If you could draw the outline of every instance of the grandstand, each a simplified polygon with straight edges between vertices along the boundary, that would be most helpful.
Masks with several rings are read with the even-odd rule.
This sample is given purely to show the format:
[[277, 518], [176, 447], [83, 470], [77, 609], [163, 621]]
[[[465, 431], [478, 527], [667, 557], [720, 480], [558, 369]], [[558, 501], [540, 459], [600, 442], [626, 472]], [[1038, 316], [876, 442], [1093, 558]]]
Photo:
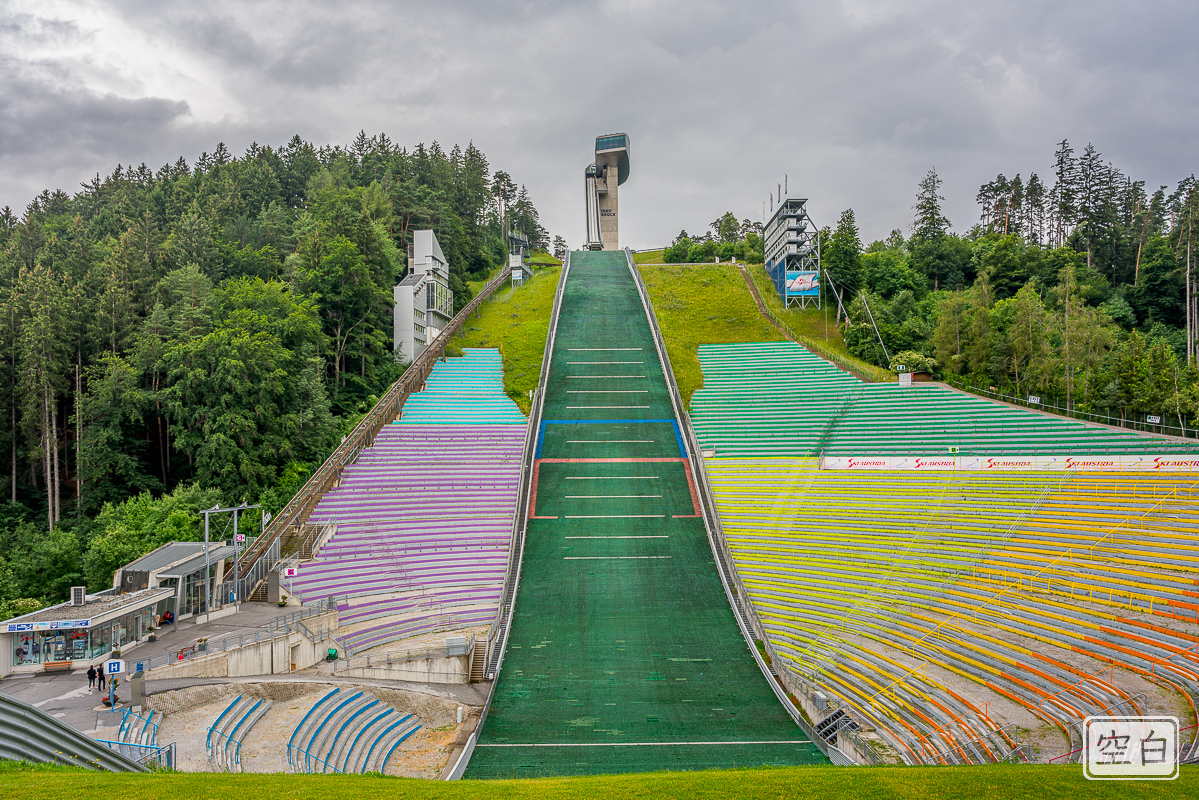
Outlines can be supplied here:
[[1151, 712], [1177, 715], [1192, 732], [1199, 689], [1199, 611], [1194, 578], [1199, 562], [1199, 476], [1190, 472], [1097, 472], [1033, 469], [997, 472], [951, 465], [987, 461], [955, 457], [944, 470], [893, 469], [899, 459], [880, 458], [869, 471], [826, 468], [840, 456], [945, 456], [953, 446], [959, 456], [1131, 456], [1194, 453], [1195, 444], [1089, 425], [1010, 408], [934, 387], [914, 389], [860, 383], [793, 343], [701, 346], [706, 386], [693, 397], [694, 423], [727, 543], [772, 651], [785, 666], [788, 680], [821, 714], [844, 712], [868, 732], [878, 753], [906, 763], [961, 763], [1019, 759], [1072, 760], [1085, 716]]
[[574, 253], [564, 271], [556, 327], [552, 327], [520, 582], [506, 651], [488, 711], [465, 775], [472, 778], [539, 776], [824, 762], [822, 754], [783, 707], [740, 631], [716, 570], [671, 389], [627, 254], [618, 252]]
[[507, 568], [527, 420], [503, 390], [500, 354], [495, 349], [466, 349], [462, 358], [447, 359], [434, 367], [421, 391], [408, 397], [399, 420], [385, 427], [343, 472], [338, 486], [323, 494], [307, 522], [325, 526], [329, 534], [311, 561], [300, 564], [289, 589], [304, 602], [332, 596], [338, 598], [340, 643], [347, 652], [357, 652], [414, 635], [445, 629], [486, 626], [495, 616]]
[[970, 396], [933, 384], [910, 389], [893, 383], [864, 383], [791, 341], [738, 345], [703, 345], [699, 351], [705, 386], [693, 396], [691, 405], [695, 431], [706, 449], [715, 448], [719, 456], [939, 455], [951, 452], [995, 456], [1041, 454], [1185, 454], [1199, 449], [1195, 442], [1156, 437], [1032, 412]]

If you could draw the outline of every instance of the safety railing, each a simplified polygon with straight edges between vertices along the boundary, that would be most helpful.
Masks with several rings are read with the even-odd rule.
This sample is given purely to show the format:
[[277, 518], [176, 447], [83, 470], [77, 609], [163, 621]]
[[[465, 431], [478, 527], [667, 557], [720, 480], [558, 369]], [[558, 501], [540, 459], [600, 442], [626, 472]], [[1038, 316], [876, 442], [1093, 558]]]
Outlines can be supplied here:
[[176, 746], [174, 742], [164, 745], [154, 745], [98, 739], [92, 741], [105, 745], [115, 752], [122, 753], [134, 763], [149, 769], [173, 769], [175, 762]]
[[422, 385], [436, 362], [442, 358], [443, 348], [460, 329], [465, 321], [511, 274], [510, 268], [505, 268], [485, 286], [446, 326], [421, 355], [416, 358], [399, 378], [311, 476], [303, 486], [271, 521], [255, 543], [241, 555], [240, 576], [247, 575], [257, 561], [265, 555], [269, 546], [282, 538], [287, 531], [304, 522], [321, 495], [334, 485], [347, 465], [352, 464], [362, 450], [369, 446], [383, 426], [395, 419], [408, 395]]
[[[974, 386], [959, 378], [949, 377], [944, 382], [962, 391], [982, 397], [1067, 418], [1145, 433], [1189, 439], [1199, 438], [1199, 426], [1188, 425], [1188, 414], [1161, 412], [1153, 414], [1146, 412], [1135, 412], [1132, 417], [1089, 412], [1059, 405], [1054, 398], [1031, 395], [1023, 397], [1010, 395], [988, 388]], [[1034, 396], [1038, 402], [1031, 402]], [[1178, 425], [1172, 423], [1177, 419]]]
[[151, 744], [156, 744], [159, 728], [159, 724], [153, 721], [154, 711], [152, 710], [148, 717], [136, 713], [129, 709], [124, 709], [122, 713], [122, 720], [118, 732], [118, 740], [125, 742], [142, 742], [146, 737], [146, 732], [150, 734], [149, 741], [142, 743]]
[[448, 658], [456, 656], [469, 656], [475, 645], [476, 637], [472, 634], [467, 641], [464, 652], [450, 652], [455, 648], [448, 644], [442, 646], [414, 650], [394, 651], [379, 654], [357, 655], [347, 655], [334, 662], [334, 673], [352, 669], [380, 667], [385, 668], [418, 660], [441, 658]]
[[[779, 701], [799, 727], [823, 753], [827, 754], [827, 743], [815, 731], [789, 697], [785, 688], [757, 649], [755, 631], [765, 631], [741, 582], [722, 532], [702, 459], [692, 425], [683, 405], [681, 394], [675, 380], [668, 353], [646, 287], [635, 265], [630, 251], [626, 249], [627, 264], [636, 286], [653, 336], [657, 352], [667, 383], [675, 416], [686, 435], [685, 444], [688, 451], [685, 455], [695, 481], [700, 488], [701, 514], [723, 587], [739, 627], [756, 662]], [[770, 647], [766, 637], [762, 636], [764, 646]]]

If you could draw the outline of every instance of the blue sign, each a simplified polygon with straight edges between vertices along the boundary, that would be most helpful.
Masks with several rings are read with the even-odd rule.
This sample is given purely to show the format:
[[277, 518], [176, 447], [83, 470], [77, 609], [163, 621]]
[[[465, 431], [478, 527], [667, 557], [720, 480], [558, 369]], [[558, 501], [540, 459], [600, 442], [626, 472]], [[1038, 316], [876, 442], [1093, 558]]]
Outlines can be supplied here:
[[787, 270], [786, 275], [786, 297], [819, 297], [819, 272], [813, 271], [807, 271]]

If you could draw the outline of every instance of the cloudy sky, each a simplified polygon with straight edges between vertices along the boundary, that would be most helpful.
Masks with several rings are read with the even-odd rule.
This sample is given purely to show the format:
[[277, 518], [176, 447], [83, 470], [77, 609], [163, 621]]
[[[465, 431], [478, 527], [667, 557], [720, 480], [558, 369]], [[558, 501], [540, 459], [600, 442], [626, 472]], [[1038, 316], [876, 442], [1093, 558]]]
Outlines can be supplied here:
[[1199, 46], [1199, 4], [1191, 0], [974, 2], [970, 0], [812, 0], [747, 2], [684, 0], [310, 2], [0, 0], [0, 204], [20, 209], [42, 188], [75, 190], [80, 182], [119, 163], [160, 164], [212, 150], [219, 140], [239, 154], [253, 141], [279, 145], [296, 133], [315, 143], [349, 143], [359, 130], [388, 133], [397, 143], [474, 141], [492, 161], [528, 187], [548, 229], [577, 247], [583, 238], [583, 174], [596, 134], [626, 130], [632, 139], [632, 174], [621, 195], [623, 244], [642, 249], [669, 241], [682, 227], [696, 232], [725, 211], [759, 220], [767, 193], [788, 173], [791, 193], [808, 196], [817, 222], [830, 225], [843, 208], [854, 207], [866, 242], [909, 224], [916, 182], [932, 166], [942, 174], [949, 218], [962, 231], [976, 219], [976, 188], [997, 173], [1048, 173], [1055, 142], [1068, 137], [1079, 149], [1090, 140], [1116, 165], [1153, 188], [1199, 170]]

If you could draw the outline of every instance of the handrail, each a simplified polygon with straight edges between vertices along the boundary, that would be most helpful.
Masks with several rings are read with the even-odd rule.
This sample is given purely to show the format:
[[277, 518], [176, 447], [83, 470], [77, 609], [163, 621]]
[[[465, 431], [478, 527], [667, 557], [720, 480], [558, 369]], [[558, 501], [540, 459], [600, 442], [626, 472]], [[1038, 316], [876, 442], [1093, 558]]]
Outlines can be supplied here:
[[288, 745], [288, 754], [289, 764], [295, 763], [292, 760], [292, 751], [295, 738], [306, 723], [313, 712], [331, 698], [340, 692], [340, 688], [334, 688], [330, 692], [315, 703], [311, 709], [306, 713], [297, 726], [289, 740]]
[[[675, 416], [687, 437], [685, 455], [692, 469], [692, 476], [699, 489], [701, 514], [712, 552], [718, 567], [717, 571], [738, 625], [758, 666], [780, 703], [798, 726], [826, 757], [828, 745], [808, 723], [771, 672], [755, 645], [755, 637], [748, 616], [761, 628], [761, 623], [742, 586], [721, 531], [721, 542], [717, 538], [718, 516], [693, 428], [684, 408], [665, 344], [646, 288], [633, 260], [631, 252], [625, 248], [627, 264], [636, 286], [652, 333], [659, 358], [667, 383]], [[746, 616], [736, 613], [739, 605], [744, 611]], [[765, 646], [770, 647], [764, 634], [762, 640]], [[730, 581], [737, 585], [735, 590]]]
[[511, 274], [511, 268], [505, 267], [499, 274], [481, 289], [412, 363], [309, 478], [302, 487], [270, 522], [251, 546], [242, 553], [238, 578], [246, 576], [273, 541], [280, 539], [288, 528], [303, 521], [309, 512], [309, 501], [325, 492], [340, 475], [343, 468], [354, 461], [361, 450], [370, 445], [383, 425], [395, 418], [412, 388], [424, 381], [433, 364], [440, 359], [443, 348], [459, 330], [465, 321]]
[[[945, 378], [945, 383], [963, 392], [984, 398], [998, 401], [1086, 423], [1118, 428], [1152, 436], [1166, 436], [1181, 439], [1190, 439], [1199, 438], [1199, 427], [1187, 427], [1179, 414], [1179, 425], [1165, 424], [1165, 420], [1172, 418], [1170, 414], [1159, 412], [1162, 423], [1152, 424], [1107, 415], [1081, 411], [1048, 404], [1044, 402], [1032, 403], [1023, 398], [971, 385], [960, 379], [950, 376]], [[1186, 442], [1179, 442], [1179, 446], [1190, 445]], [[1176, 431], [1179, 433], [1169, 433], [1165, 431]]]
[[[446, 776], [446, 780], [459, 780], [464, 773], [487, 718], [497, 685], [511, 626], [512, 612], [515, 606], [523, 562], [523, 553], [528, 516], [529, 484], [525, 480], [519, 497], [516, 530], [513, 540], [514, 565], [510, 557], [508, 578], [496, 619], [487, 635], [486, 670], [492, 663], [492, 641], [495, 640], [495, 666], [491, 674], [491, 685], [478, 722], [457, 760]], [[544, 403], [545, 389], [549, 373], [560, 310], [570, 268], [570, 250], [562, 267], [551, 314], [538, 384], [531, 409], [522, 470], [522, 482], [526, 471], [531, 472], [536, 452]]]

